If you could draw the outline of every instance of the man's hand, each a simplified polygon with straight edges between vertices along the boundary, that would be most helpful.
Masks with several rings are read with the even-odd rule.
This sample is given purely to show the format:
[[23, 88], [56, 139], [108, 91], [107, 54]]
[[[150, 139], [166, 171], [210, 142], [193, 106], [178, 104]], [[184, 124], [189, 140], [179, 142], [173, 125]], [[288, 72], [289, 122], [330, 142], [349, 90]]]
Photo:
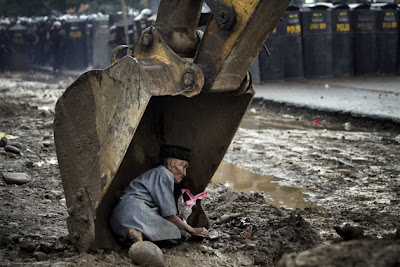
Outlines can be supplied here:
[[194, 232], [194, 234], [192, 235], [199, 236], [200, 236], [208, 238], [209, 236], [209, 231], [205, 228], [193, 228]]
[[209, 233], [207, 229], [205, 228], [193, 228], [184, 221], [177, 215], [172, 215], [165, 218], [170, 221], [179, 227], [183, 228], [184, 230], [188, 232], [192, 235], [195, 236], [199, 236], [208, 238], [209, 237]]

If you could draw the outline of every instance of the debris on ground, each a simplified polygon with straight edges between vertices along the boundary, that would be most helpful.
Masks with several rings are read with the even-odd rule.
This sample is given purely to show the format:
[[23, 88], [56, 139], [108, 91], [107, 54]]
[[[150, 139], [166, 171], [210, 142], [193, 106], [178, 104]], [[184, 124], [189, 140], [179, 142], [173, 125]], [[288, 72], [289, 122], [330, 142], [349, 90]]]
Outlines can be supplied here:
[[[400, 196], [399, 163], [400, 154], [399, 131], [374, 123], [364, 126], [355, 119], [335, 117], [312, 110], [291, 109], [281, 104], [275, 106], [267, 102], [257, 106], [255, 101], [251, 111], [247, 114], [224, 159], [228, 162], [262, 175], [272, 175], [279, 178], [278, 183], [302, 190], [305, 194], [304, 200], [316, 206], [302, 209], [291, 209], [271, 204], [270, 194], [261, 192], [241, 192], [217, 183], [211, 183], [206, 190], [210, 195], [202, 202], [210, 218], [213, 238], [186, 242], [173, 246], [160, 247], [167, 266], [276, 266], [302, 266], [328, 259], [333, 263], [366, 263], [381, 266], [398, 265], [399, 246]], [[127, 247], [114, 250], [100, 249], [80, 255], [71, 244], [66, 223], [68, 214], [56, 158], [52, 128], [55, 102], [73, 78], [62, 77], [62, 87], [57, 79], [45, 74], [29, 75], [22, 73], [0, 75], [0, 132], [8, 138], [0, 140], [0, 193], [2, 204], [0, 208], [0, 257], [4, 265], [111, 266], [133, 266]], [[7, 183], [4, 174], [9, 178], [15, 175], [30, 182], [17, 185]], [[13, 144], [21, 153], [5, 151], [4, 146]], [[361, 255], [357, 258], [348, 257], [348, 262], [339, 260], [340, 255]], [[319, 118], [320, 124], [314, 125], [315, 118]], [[351, 129], [346, 129], [346, 122], [351, 123]]]

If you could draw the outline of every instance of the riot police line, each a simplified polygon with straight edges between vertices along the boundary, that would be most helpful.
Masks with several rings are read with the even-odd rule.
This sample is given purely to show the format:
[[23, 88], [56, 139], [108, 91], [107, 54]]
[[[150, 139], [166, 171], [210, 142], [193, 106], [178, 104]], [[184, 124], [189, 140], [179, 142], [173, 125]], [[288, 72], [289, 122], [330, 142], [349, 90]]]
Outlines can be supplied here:
[[358, 4], [350, 5], [342, 4], [320, 4], [305, 6], [301, 9], [295, 6], [290, 6], [284, 14], [282, 20], [268, 39], [266, 43], [267, 51], [261, 51], [259, 55], [258, 66], [253, 66], [253, 70], [259, 68], [259, 77], [255, 77], [256, 81], [284, 80], [300, 78], [310, 78], [333, 77], [372, 74], [382, 75], [399, 73], [400, 64], [399, 39], [399, 6], [395, 4]]
[[[267, 50], [262, 50], [252, 67], [253, 81], [258, 82], [304, 78], [313, 78], [370, 74], [395, 74], [399, 72], [399, 7], [394, 4], [357, 4], [353, 5], [339, 4], [319, 4], [311, 6], [306, 6], [301, 9], [291, 5], [284, 14], [281, 21], [265, 43]], [[90, 68], [104, 68], [109, 66], [112, 50], [120, 44], [126, 44], [122, 14], [98, 15], [79, 17], [22, 20], [12, 22], [5, 18], [1, 18], [0, 45], [0, 71], [9, 70], [23, 70], [33, 66], [47, 66], [56, 72], [60, 68], [82, 70]], [[149, 27], [157, 17], [147, 8], [137, 15], [128, 17], [129, 42], [134, 48], [144, 28]], [[62, 27], [57, 30], [59, 23]]]
[[[50, 68], [55, 74], [63, 69], [76, 70], [83, 70], [91, 68], [101, 69], [110, 65], [112, 51], [117, 46], [125, 43], [124, 25], [121, 13], [106, 15], [98, 14], [79, 16], [64, 15], [60, 17], [18, 18], [0, 18], [0, 72], [9, 71], [21, 71], [33, 68]], [[156, 17], [150, 9], [144, 9], [138, 14], [128, 16], [128, 23], [130, 44], [135, 44], [140, 36], [142, 30], [152, 24]]]

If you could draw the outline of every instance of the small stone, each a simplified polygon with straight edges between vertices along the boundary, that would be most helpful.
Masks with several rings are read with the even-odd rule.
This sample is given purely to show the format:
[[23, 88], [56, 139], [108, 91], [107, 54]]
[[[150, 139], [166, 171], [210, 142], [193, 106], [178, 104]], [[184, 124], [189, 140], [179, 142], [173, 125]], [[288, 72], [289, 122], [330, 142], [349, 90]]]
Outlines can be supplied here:
[[7, 173], [3, 173], [3, 177], [4, 181], [8, 184], [14, 184], [21, 185], [27, 183], [31, 181], [31, 177], [27, 174], [25, 173], [9, 172], [5, 172]]
[[49, 122], [45, 122], [42, 126], [42, 128], [52, 128], [53, 126], [53, 121], [47, 121]]
[[49, 147], [53, 145], [53, 142], [52, 142], [48, 140], [44, 141], [43, 140], [42, 145], [45, 147]]
[[21, 250], [29, 252], [31, 252], [35, 251], [36, 247], [36, 244], [32, 242], [25, 239], [23, 239], [19, 245], [20, 249]]
[[26, 167], [29, 168], [33, 168], [34, 166], [34, 162], [30, 161], [27, 161], [25, 164]]
[[8, 158], [13, 159], [17, 158], [17, 154], [11, 153], [9, 153], [7, 154]]
[[211, 247], [203, 245], [201, 245], [200, 248], [201, 252], [203, 252], [205, 254], [212, 254], [210, 255], [214, 254], [214, 249]]
[[34, 252], [33, 255], [38, 261], [44, 261], [48, 259], [48, 255], [42, 252], [38, 251], [36, 252]]
[[11, 226], [15, 228], [18, 228], [19, 224], [15, 222], [9, 222], [9, 226]]
[[17, 148], [17, 147], [9, 145], [6, 145], [5, 148], [4, 148], [6, 152], [10, 152], [16, 154], [20, 154], [20, 149]]
[[23, 147], [21, 143], [17, 142], [11, 142], [8, 144], [17, 148], [22, 149], [22, 147]]
[[246, 244], [243, 248], [246, 250], [254, 250], [258, 247], [254, 244]]
[[230, 235], [226, 233], [222, 233], [221, 236], [222, 239], [229, 239], [232, 237]]
[[11, 239], [15, 244], [19, 244], [20, 242], [21, 236], [17, 235], [15, 235], [11, 237]]
[[54, 246], [49, 243], [43, 242], [42, 241], [39, 245], [39, 251], [47, 254], [52, 252], [54, 250]]
[[32, 128], [28, 125], [21, 125], [20, 128], [22, 130], [29, 130]]
[[162, 267], [166, 266], [165, 259], [162, 250], [158, 246], [151, 242], [147, 241], [140, 241], [133, 244], [128, 251], [129, 257], [135, 265], [146, 266]]
[[44, 134], [43, 139], [46, 140], [52, 139], [53, 136], [51, 135], [45, 135]]
[[345, 225], [341, 227], [339, 226], [335, 226], [333, 227], [336, 232], [345, 240], [349, 240], [358, 239], [364, 236], [364, 230], [360, 227], [352, 226], [348, 224]]
[[40, 115], [44, 117], [50, 117], [51, 115], [50, 111], [46, 110], [44, 110], [40, 112]]
[[65, 206], [66, 204], [66, 199], [65, 198], [61, 198], [60, 200], [60, 204]]
[[236, 214], [229, 214], [227, 215], [225, 214], [220, 217], [220, 223], [222, 224], [227, 223], [233, 219], [234, 219], [240, 216], [240, 214], [238, 213], [234, 213]]
[[9, 140], [5, 137], [2, 137], [0, 140], [0, 147], [4, 147], [8, 144]]
[[228, 215], [222, 215], [220, 218], [219, 222], [222, 224], [228, 222], [230, 220], [230, 216]]
[[215, 249], [219, 249], [224, 248], [224, 244], [222, 243], [215, 243], [211, 246]]

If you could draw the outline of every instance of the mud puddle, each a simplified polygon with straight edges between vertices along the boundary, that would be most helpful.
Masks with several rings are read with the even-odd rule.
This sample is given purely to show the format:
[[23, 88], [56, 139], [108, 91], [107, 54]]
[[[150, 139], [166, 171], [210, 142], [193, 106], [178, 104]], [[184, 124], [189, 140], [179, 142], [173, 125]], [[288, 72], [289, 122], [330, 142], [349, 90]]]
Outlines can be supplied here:
[[250, 109], [246, 116], [241, 123], [241, 127], [248, 129], [256, 130], [272, 128], [282, 130], [299, 129], [297, 130], [317, 129], [315, 130], [321, 129], [333, 131], [349, 131], [351, 132], [358, 131], [356, 132], [365, 131], [363, 128], [357, 127], [349, 122], [327, 122], [322, 118], [317, 115], [312, 118], [306, 118], [301, 114], [297, 116], [286, 114], [282, 114], [278, 119], [276, 115], [265, 111], [262, 106], [259, 112], [254, 108]]
[[[365, 227], [367, 233], [376, 236], [382, 236], [387, 233], [393, 233], [396, 229], [399, 220], [400, 208], [398, 204], [400, 183], [400, 168], [398, 162], [400, 155], [400, 144], [397, 132], [373, 131], [354, 128], [345, 121], [341, 123], [331, 124], [322, 119], [316, 123], [318, 113], [305, 119], [300, 119], [302, 115], [275, 114], [271, 112], [264, 112], [262, 108], [246, 115], [225, 156], [224, 161], [263, 176], [279, 177], [278, 185], [293, 188], [298, 188], [303, 192], [307, 193], [306, 201], [323, 208], [326, 213], [339, 212], [341, 219], [337, 220], [333, 214], [331, 223], [356, 223], [361, 226]], [[321, 229], [320, 233], [323, 238], [332, 239], [334, 232]], [[319, 225], [319, 221], [310, 218], [313, 222], [314, 226]], [[346, 213], [351, 220], [341, 216]], [[379, 226], [372, 230], [371, 224]]]
[[279, 181], [283, 180], [273, 176], [268, 176], [260, 175], [226, 162], [222, 162], [211, 180], [215, 183], [222, 183], [227, 187], [231, 187], [232, 189], [248, 193], [255, 192], [264, 192], [267, 196], [268, 202], [277, 206], [293, 209], [316, 208], [320, 210], [323, 209], [316, 205], [305, 201], [307, 196], [305, 191], [303, 189], [292, 187], [279, 185]]

